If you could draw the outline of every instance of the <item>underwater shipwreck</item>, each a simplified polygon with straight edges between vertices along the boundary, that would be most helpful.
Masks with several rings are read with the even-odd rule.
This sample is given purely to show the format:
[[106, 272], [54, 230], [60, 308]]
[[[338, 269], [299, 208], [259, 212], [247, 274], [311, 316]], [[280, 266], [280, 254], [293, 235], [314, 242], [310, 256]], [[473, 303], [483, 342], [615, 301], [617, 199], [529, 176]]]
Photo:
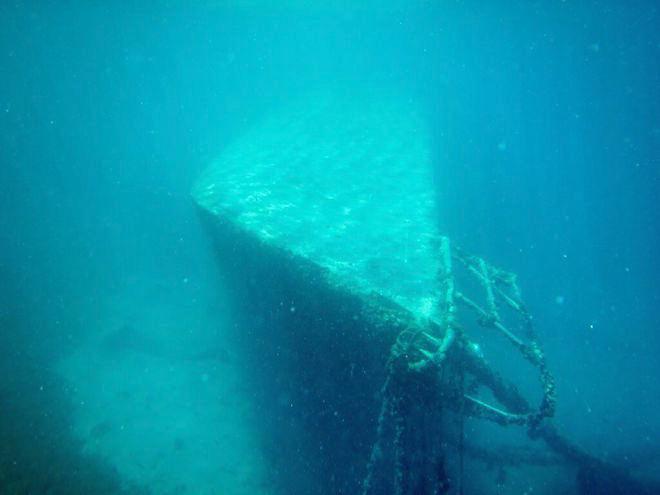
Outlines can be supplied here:
[[[319, 91], [283, 104], [232, 142], [194, 184], [193, 196], [217, 257], [220, 275], [232, 289], [236, 314], [243, 320], [241, 340], [245, 364], [259, 380], [253, 396], [261, 406], [263, 443], [280, 493], [356, 494], [607, 493], [656, 493], [655, 489], [635, 480], [622, 468], [611, 465], [580, 448], [553, 425], [556, 401], [561, 401], [534, 327], [538, 324], [550, 329], [552, 322], [536, 322], [525, 302], [515, 274], [459, 246], [439, 230], [438, 219], [443, 213], [438, 203], [427, 125], [412, 100], [393, 92], [360, 91], [354, 89]], [[497, 353], [497, 360], [525, 362], [526, 376], [509, 376], [489, 358]]]

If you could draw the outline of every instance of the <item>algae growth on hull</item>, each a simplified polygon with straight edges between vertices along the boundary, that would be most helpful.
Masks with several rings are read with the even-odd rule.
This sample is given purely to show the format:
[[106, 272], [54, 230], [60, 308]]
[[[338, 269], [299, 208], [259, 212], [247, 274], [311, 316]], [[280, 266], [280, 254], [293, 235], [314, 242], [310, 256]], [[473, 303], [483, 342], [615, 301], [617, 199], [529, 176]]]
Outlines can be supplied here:
[[214, 215], [224, 218], [267, 244], [284, 249], [325, 269], [333, 283], [363, 294], [376, 292], [389, 298], [420, 317], [432, 317], [437, 294], [435, 277], [438, 270], [436, 212], [427, 128], [415, 105], [404, 97], [386, 92], [370, 91], [327, 90], [312, 93], [276, 110], [223, 151], [219, 158], [206, 170], [194, 187], [193, 196], [199, 205]]
[[[462, 331], [462, 323], [455, 321], [453, 261], [477, 277], [477, 288], [490, 287], [489, 309], [495, 304], [490, 280], [496, 273], [502, 285], [498, 293], [526, 317], [527, 313], [506, 292], [518, 293], [515, 276], [494, 268], [478, 257], [463, 256], [439, 231], [429, 131], [411, 99], [388, 91], [332, 90], [311, 93], [276, 109], [227, 147], [199, 178], [192, 191], [236, 305], [246, 315], [258, 315], [264, 323], [246, 331], [245, 347], [249, 349], [249, 364], [262, 383], [254, 398], [264, 409], [262, 434], [268, 444], [287, 439], [269, 459], [283, 492], [352, 493], [389, 493], [385, 487], [422, 486], [445, 493], [448, 481], [462, 478], [462, 425], [458, 377], [471, 372], [475, 391], [481, 384], [517, 415], [476, 400], [471, 401], [520, 425], [552, 413], [554, 387], [538, 346], [532, 347], [504, 329], [517, 348], [540, 368], [544, 389], [544, 407], [536, 414], [517, 390], [493, 372]], [[470, 479], [489, 479], [488, 468], [478, 467], [470, 475]], [[272, 407], [284, 393], [286, 409]], [[485, 311], [473, 303], [483, 314], [477, 325], [491, 320]], [[400, 462], [404, 457], [416, 466], [405, 470]], [[412, 341], [424, 334], [430, 346]], [[388, 383], [401, 385], [392, 397]], [[392, 430], [407, 439], [386, 438]], [[409, 409], [397, 411], [393, 404], [405, 404]], [[389, 444], [389, 453], [382, 454], [382, 446]]]

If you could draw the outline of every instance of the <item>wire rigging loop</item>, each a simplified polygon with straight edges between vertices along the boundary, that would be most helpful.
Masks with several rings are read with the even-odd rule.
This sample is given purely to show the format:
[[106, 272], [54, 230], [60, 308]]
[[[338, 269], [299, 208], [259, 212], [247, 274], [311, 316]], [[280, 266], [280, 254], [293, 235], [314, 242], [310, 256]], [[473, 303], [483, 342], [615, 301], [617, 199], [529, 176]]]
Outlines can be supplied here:
[[[520, 298], [520, 293], [515, 274], [496, 268], [482, 258], [468, 254], [459, 248], [452, 247], [447, 237], [441, 237], [440, 244], [439, 294], [435, 320], [436, 324], [429, 324], [426, 330], [415, 333], [407, 340], [406, 353], [410, 356], [419, 356], [410, 362], [409, 369], [420, 372], [430, 366], [440, 367], [445, 360], [451, 347], [458, 347], [471, 356], [472, 361], [480, 361], [479, 366], [488, 366], [480, 352], [477, 344], [470, 341], [464, 330], [464, 324], [458, 322], [458, 305], [472, 313], [480, 327], [494, 330], [506, 338], [520, 353], [525, 360], [538, 370], [543, 393], [541, 404], [536, 411], [524, 410], [509, 411], [484, 401], [471, 394], [464, 394], [467, 414], [482, 417], [503, 425], [513, 424], [526, 425], [532, 429], [536, 428], [544, 418], [553, 417], [555, 408], [555, 388], [554, 379], [546, 366], [544, 354], [537, 340], [532, 318]], [[482, 287], [485, 303], [481, 303], [457, 290], [454, 265], [458, 265]], [[524, 338], [511, 331], [501, 316], [501, 307], [508, 307], [518, 318], [525, 334]], [[493, 383], [481, 383], [492, 390]], [[496, 397], [499, 391], [493, 390]]]
[[[454, 248], [452, 257], [478, 280], [485, 292], [486, 303], [484, 307], [460, 292], [456, 292], [455, 299], [477, 316], [477, 324], [484, 328], [493, 329], [505, 337], [538, 372], [543, 394], [542, 402], [536, 411], [516, 412], [508, 412], [469, 395], [465, 398], [472, 404], [475, 413], [501, 424], [517, 424], [526, 425], [532, 429], [537, 428], [543, 419], [554, 416], [556, 398], [554, 378], [547, 368], [543, 351], [537, 339], [533, 324], [533, 319], [520, 298], [520, 293], [515, 274], [497, 268], [479, 257], [467, 254], [458, 248]], [[525, 334], [524, 339], [509, 329], [500, 316], [499, 307], [507, 307], [516, 315]]]
[[[418, 376], [420, 382], [430, 375], [437, 376], [436, 389], [445, 388], [439, 395], [442, 399], [442, 407], [452, 408], [459, 416], [461, 422], [465, 416], [475, 416], [503, 425], [517, 424], [528, 427], [530, 435], [540, 428], [543, 420], [554, 415], [556, 397], [554, 379], [546, 366], [544, 354], [537, 340], [532, 318], [522, 301], [515, 274], [499, 269], [478, 256], [471, 255], [452, 245], [448, 237], [439, 237], [438, 290], [434, 315], [428, 322], [403, 330], [392, 345], [387, 367], [387, 378], [381, 391], [382, 401], [377, 433], [363, 486], [363, 495], [378, 492], [374, 487], [375, 472], [385, 455], [383, 450], [388, 442], [385, 437], [389, 434], [394, 468], [392, 493], [405, 493], [405, 478], [400, 471], [405, 454], [402, 450], [404, 429], [408, 422], [401, 416], [412, 409], [407, 401], [411, 401], [410, 378], [402, 378], [402, 374]], [[513, 384], [507, 382], [491, 368], [479, 350], [479, 346], [468, 338], [466, 330], [468, 315], [472, 316], [479, 327], [496, 331], [509, 341], [527, 362], [537, 369], [543, 393], [538, 409], [532, 409]], [[470, 297], [457, 290], [456, 268], [460, 269], [461, 281], [476, 283], [483, 291], [479, 297]], [[490, 389], [495, 399], [507, 408], [489, 403], [477, 397], [478, 389], [483, 386]], [[509, 320], [517, 320], [516, 328], [523, 332], [524, 338], [511, 330], [511, 323], [504, 318], [505, 313]], [[448, 375], [453, 376], [453, 389], [444, 378]], [[459, 451], [463, 450], [462, 430], [459, 439]], [[461, 315], [464, 321], [459, 321], [459, 308], [464, 310]], [[472, 375], [468, 383], [466, 374]]]

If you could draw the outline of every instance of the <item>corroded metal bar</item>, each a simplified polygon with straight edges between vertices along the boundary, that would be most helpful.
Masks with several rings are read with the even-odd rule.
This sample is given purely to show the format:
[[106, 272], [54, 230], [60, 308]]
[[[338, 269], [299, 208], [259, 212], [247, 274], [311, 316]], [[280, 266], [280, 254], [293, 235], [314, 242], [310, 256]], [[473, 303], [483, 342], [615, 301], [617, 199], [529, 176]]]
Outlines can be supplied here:
[[485, 261], [481, 258], [479, 258], [478, 261], [480, 271], [481, 271], [484, 287], [486, 291], [486, 298], [489, 312], [493, 318], [497, 321], [499, 321], [499, 315], [497, 309], [494, 292], [493, 282], [490, 275], [490, 271], [489, 267]]
[[486, 311], [473, 301], [465, 296], [461, 293], [457, 293], [455, 297], [477, 313], [479, 317], [479, 323], [483, 326], [490, 326], [495, 328], [508, 338], [511, 342], [519, 348], [525, 347], [525, 343], [498, 321], [493, 319]]

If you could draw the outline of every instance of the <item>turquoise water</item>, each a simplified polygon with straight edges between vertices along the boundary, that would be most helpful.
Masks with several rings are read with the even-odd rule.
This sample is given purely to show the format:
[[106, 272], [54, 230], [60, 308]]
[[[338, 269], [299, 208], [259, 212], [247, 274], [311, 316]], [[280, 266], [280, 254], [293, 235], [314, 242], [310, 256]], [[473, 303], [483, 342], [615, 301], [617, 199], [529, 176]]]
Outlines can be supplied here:
[[[1, 494], [153, 493], [194, 494], [361, 493], [376, 428], [385, 347], [351, 337], [327, 340], [320, 330], [339, 328], [362, 332], [360, 324], [341, 320], [328, 293], [311, 307], [279, 296], [289, 290], [306, 292], [309, 288], [257, 250], [249, 253], [273, 273], [238, 288], [244, 253], [238, 238], [215, 239], [197, 205], [241, 221], [262, 242], [286, 248], [334, 274], [339, 283], [388, 298], [424, 320], [434, 317], [437, 262], [432, 253], [440, 234], [501, 268], [515, 272], [557, 385], [556, 428], [591, 454], [625, 471], [629, 485], [553, 460], [520, 468], [506, 452], [486, 466], [467, 456], [461, 481], [456, 477], [455, 453], [447, 456], [447, 472], [428, 473], [414, 454], [407, 469], [436, 480], [402, 493], [656, 493], [660, 465], [658, 283], [660, 140], [660, 14], [654, 2], [360, 2], [174, 2], [6, 2], [0, 6], [0, 483]], [[535, 403], [540, 395], [535, 375], [507, 344], [475, 327], [467, 330], [480, 352]], [[506, 446], [532, 448], [535, 454], [554, 455], [517, 426], [503, 428], [472, 418], [463, 425], [466, 442], [491, 450]], [[291, 315], [322, 314], [322, 323], [291, 324]], [[246, 308], [246, 298], [263, 295], [262, 314]]]

